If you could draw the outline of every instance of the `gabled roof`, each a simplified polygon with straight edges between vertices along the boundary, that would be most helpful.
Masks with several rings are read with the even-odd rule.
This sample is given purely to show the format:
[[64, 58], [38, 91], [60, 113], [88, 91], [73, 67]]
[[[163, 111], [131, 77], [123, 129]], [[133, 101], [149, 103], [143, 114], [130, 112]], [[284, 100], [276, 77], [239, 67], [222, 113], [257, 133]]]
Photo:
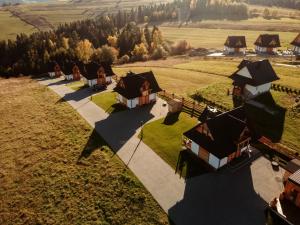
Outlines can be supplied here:
[[73, 69], [75, 65], [76, 66], [75, 62], [70, 61], [66, 61], [64, 64], [63, 68], [63, 72], [67, 75], [69, 75], [73, 73]]
[[[198, 128], [206, 123], [199, 124], [190, 130], [184, 133], [184, 137], [185, 136], [193, 141], [220, 159], [226, 157], [237, 150], [236, 144], [240, 137], [243, 132], [247, 127], [245, 120], [242, 117], [243, 111], [243, 106], [233, 110], [219, 115], [206, 121], [207, 126], [213, 138], [213, 140], [206, 135], [199, 132]], [[239, 119], [241, 118], [244, 120]]]
[[289, 176], [288, 180], [299, 186], [300, 186], [300, 169], [296, 171], [296, 172]]
[[257, 39], [254, 44], [257, 46], [271, 48], [281, 47], [280, 42], [279, 35], [277, 34], [261, 34]]
[[285, 167], [286, 170], [291, 173], [295, 173], [296, 171], [300, 169], [300, 160], [296, 159], [292, 159], [294, 160], [290, 160]]
[[228, 36], [228, 37], [224, 45], [231, 48], [244, 48], [248, 47], [246, 45], [246, 41], [245, 36]]
[[252, 61], [243, 59], [237, 67], [239, 69], [241, 69], [247, 65], [247, 64], [252, 63]]
[[49, 72], [53, 72], [54, 71], [54, 67], [58, 64], [56, 61], [50, 61], [48, 64], [48, 68]]
[[103, 68], [105, 72], [106, 76], [114, 76], [115, 74], [112, 69], [111, 64], [112, 63], [106, 62], [101, 62], [101, 64], [100, 64]]
[[127, 74], [127, 76], [121, 78], [119, 82], [115, 88], [114, 89], [116, 92], [125, 97], [128, 99], [136, 98], [141, 96], [141, 94], [140, 90], [145, 81], [148, 81], [150, 85], [151, 93], [154, 93], [162, 91], [162, 90], [159, 86], [154, 75], [152, 71], [151, 71], [143, 73], [137, 74], [131, 72]]
[[291, 45], [295, 46], [300, 47], [300, 32], [295, 39], [291, 42]]
[[85, 64], [81, 63], [76, 65], [79, 65], [79, 68], [82, 74], [85, 78], [89, 80], [96, 79], [98, 78], [97, 72], [102, 66], [105, 72], [106, 76], [111, 76], [115, 75], [112, 69], [111, 64], [107, 62], [103, 62], [100, 64], [99, 64], [95, 62], [91, 62], [87, 64]]
[[[246, 65], [234, 73], [229, 77], [233, 80], [234, 80], [234, 85], [241, 85], [248, 84], [254, 86], [258, 86], [264, 84], [269, 83], [273, 81], [279, 80], [279, 78], [276, 74], [269, 61], [270, 60], [260, 60], [262, 61], [251, 62], [247, 62]], [[249, 72], [250, 77], [248, 77], [241, 75], [241, 71], [246, 69], [248, 73]]]

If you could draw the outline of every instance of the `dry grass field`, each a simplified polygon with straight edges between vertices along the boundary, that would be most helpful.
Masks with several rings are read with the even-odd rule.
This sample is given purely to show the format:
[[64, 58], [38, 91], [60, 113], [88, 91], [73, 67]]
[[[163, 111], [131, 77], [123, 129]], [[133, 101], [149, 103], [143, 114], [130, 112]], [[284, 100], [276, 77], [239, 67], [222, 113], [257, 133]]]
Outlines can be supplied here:
[[0, 128], [1, 132], [0, 139], [0, 224], [115, 224], [168, 224], [167, 216], [137, 179], [112, 152], [106, 144], [76, 112], [65, 102], [47, 88], [28, 78], [0, 80]]
[[[281, 45], [281, 49], [286, 51], [287, 47], [291, 48], [290, 43], [294, 40], [298, 33], [296, 32], [285, 32], [273, 31], [261, 30], [241, 29], [237, 29], [227, 28], [227, 30], [225, 26], [220, 26], [219, 28], [209, 29], [205, 28], [189, 27], [180, 27], [182, 28], [174, 27], [159, 27], [162, 31], [164, 38], [170, 41], [175, 42], [181, 40], [185, 40], [190, 43], [192, 47], [199, 48], [197, 47], [207, 48], [218, 49], [222, 50], [227, 37], [230, 35], [242, 35], [246, 36], [246, 40], [248, 49], [255, 49], [253, 44], [259, 35], [263, 33], [272, 33], [280, 35]], [[297, 20], [298, 31], [299, 27], [300, 20]], [[255, 23], [259, 24], [259, 20]], [[265, 26], [266, 29], [269, 26]]]
[[1, 31], [0, 36], [0, 40], [13, 39], [21, 32], [28, 34], [32, 33], [36, 31], [37, 31], [34, 27], [24, 22], [18, 18], [13, 16], [10, 12], [6, 11], [0, 9], [0, 27]]

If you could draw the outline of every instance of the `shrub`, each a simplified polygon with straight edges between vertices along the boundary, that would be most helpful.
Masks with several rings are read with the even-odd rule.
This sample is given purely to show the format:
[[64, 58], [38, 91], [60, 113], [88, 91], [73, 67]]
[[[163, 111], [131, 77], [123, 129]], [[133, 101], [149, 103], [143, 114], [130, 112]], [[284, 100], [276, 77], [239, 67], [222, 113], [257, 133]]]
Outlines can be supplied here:
[[177, 55], [184, 54], [189, 50], [190, 50], [191, 46], [189, 44], [186, 40], [182, 40], [180, 41], [179, 41], [175, 44], [172, 46], [171, 51], [173, 55]]
[[160, 59], [166, 59], [168, 55], [168, 52], [161, 46], [163, 45], [158, 45], [157, 48], [155, 48], [152, 54], [151, 58], [155, 60]]
[[120, 58], [118, 62], [120, 63], [118, 64], [125, 64], [129, 62], [130, 61], [130, 57], [129, 56], [125, 54], [126, 55], [124, 55]]
[[132, 60], [135, 61], [139, 61], [143, 60], [144, 61], [148, 60], [149, 56], [148, 55], [148, 51], [144, 43], [142, 43], [138, 45], [135, 45], [134, 50], [131, 52], [132, 56]]

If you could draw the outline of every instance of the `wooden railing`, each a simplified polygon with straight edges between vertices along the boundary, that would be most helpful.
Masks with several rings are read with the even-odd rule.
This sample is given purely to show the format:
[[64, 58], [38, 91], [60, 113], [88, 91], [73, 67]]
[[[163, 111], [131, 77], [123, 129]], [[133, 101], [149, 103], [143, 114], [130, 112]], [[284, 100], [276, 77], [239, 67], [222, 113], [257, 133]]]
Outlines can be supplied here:
[[161, 97], [161, 98], [166, 100], [167, 101], [173, 99], [175, 99], [181, 101], [183, 105], [183, 109], [182, 111], [187, 113], [192, 116], [190, 117], [195, 117], [199, 118], [206, 106], [206, 105], [189, 99], [179, 96], [173, 93], [172, 94], [168, 92], [165, 90], [162, 91], [157, 94]]

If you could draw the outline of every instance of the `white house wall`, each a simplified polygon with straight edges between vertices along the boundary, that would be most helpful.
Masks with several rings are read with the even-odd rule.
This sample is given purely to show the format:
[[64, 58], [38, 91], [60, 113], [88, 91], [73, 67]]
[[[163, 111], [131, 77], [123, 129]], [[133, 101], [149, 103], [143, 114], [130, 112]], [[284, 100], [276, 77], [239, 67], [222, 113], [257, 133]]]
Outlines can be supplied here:
[[88, 84], [91, 88], [92, 87], [97, 84], [97, 79], [92, 79], [94, 80], [88, 80]]
[[234, 48], [230, 48], [226, 46], [225, 45], [224, 50], [225, 52], [230, 53], [234, 53], [235, 51], [235, 49]]
[[267, 52], [267, 48], [265, 47], [256, 46], [256, 48], [255, 46], [256, 51], [264, 53]]
[[262, 93], [268, 92], [269, 91], [271, 87], [271, 83], [266, 83], [268, 84], [264, 84], [259, 86], [254, 87], [256, 86], [252, 86], [248, 84], [246, 84], [245, 89], [249, 92], [250, 92], [252, 96], [254, 96], [258, 95]]
[[196, 154], [197, 156], [199, 152], [199, 145], [196, 143], [192, 141], [191, 148], [192, 152]]
[[73, 80], [73, 75], [71, 74], [69, 75], [65, 75], [65, 79], [68, 80], [68, 81]]
[[55, 72], [48, 72], [48, 74], [51, 78], [55, 77]]
[[220, 168], [219, 167], [220, 161], [220, 159], [219, 159], [211, 153], [210, 152], [209, 159], [209, 164], [216, 169]]
[[300, 47], [296, 46], [295, 45], [293, 49], [294, 53], [300, 54]]
[[156, 93], [153, 93], [149, 95], [149, 100], [151, 101], [155, 101], [156, 99]]
[[220, 164], [219, 167], [221, 167], [227, 164], [228, 160], [228, 157], [226, 157], [220, 160]]
[[112, 80], [111, 76], [107, 76], [106, 79], [107, 84], [108, 83], [112, 82]]

